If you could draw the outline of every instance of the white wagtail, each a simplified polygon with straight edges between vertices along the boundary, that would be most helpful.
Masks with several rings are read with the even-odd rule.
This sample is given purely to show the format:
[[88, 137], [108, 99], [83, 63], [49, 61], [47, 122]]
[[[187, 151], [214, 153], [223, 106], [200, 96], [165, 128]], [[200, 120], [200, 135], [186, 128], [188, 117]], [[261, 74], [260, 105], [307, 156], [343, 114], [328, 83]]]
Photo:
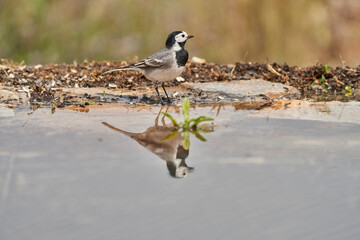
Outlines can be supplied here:
[[188, 60], [188, 52], [184, 47], [187, 40], [195, 36], [189, 35], [183, 31], [175, 31], [168, 35], [165, 46], [166, 47], [155, 53], [149, 57], [139, 62], [132, 65], [117, 69], [110, 70], [101, 74], [107, 74], [115, 71], [130, 70], [135, 70], [140, 72], [145, 75], [146, 79], [153, 81], [155, 85], [155, 89], [159, 97], [162, 104], [163, 102], [158, 90], [158, 83], [161, 82], [161, 85], [166, 95], [168, 101], [169, 101], [169, 97], [165, 89], [164, 82], [173, 80], [177, 77], [180, 76], [185, 69], [185, 65]]

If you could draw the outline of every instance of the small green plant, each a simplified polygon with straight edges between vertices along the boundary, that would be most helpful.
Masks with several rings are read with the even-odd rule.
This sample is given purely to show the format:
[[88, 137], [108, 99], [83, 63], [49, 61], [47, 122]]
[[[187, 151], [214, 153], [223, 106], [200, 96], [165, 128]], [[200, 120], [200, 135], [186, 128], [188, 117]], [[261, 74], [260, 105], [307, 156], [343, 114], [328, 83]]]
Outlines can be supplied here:
[[324, 72], [329, 73], [331, 72], [331, 66], [330, 66], [326, 64], [327, 65], [323, 65], [322, 68]]
[[190, 133], [195, 135], [198, 139], [202, 141], [207, 141], [200, 133], [213, 132], [213, 129], [208, 127], [206, 124], [200, 125], [199, 124], [206, 121], [211, 121], [215, 119], [209, 117], [203, 116], [197, 117], [199, 118], [190, 119], [190, 102], [188, 98], [185, 98], [182, 104], [182, 111], [184, 118], [184, 122], [177, 122], [169, 113], [163, 112], [161, 113], [170, 119], [174, 126], [174, 130], [167, 136], [161, 141], [165, 141], [172, 138], [173, 138], [179, 134], [181, 134], [183, 138], [182, 142], [184, 149], [189, 149], [190, 145]]
[[308, 86], [309, 91], [310, 90], [314, 89], [312, 88], [317, 84], [314, 82], [312, 83], [310, 83], [312, 84]]
[[326, 78], [325, 77], [323, 74], [320, 79], [319, 80], [319, 81], [321, 84], [325, 83]]
[[103, 91], [103, 94], [102, 94], [104, 98], [106, 97], [106, 93], [107, 92]]
[[325, 91], [329, 90], [328, 89], [328, 84], [326, 83], [326, 79], [324, 75], [323, 74], [319, 80], [319, 82], [322, 86], [322, 89]]
[[345, 86], [343, 89], [343, 91], [346, 97], [353, 95], [352, 94], [352, 88], [349, 86]]

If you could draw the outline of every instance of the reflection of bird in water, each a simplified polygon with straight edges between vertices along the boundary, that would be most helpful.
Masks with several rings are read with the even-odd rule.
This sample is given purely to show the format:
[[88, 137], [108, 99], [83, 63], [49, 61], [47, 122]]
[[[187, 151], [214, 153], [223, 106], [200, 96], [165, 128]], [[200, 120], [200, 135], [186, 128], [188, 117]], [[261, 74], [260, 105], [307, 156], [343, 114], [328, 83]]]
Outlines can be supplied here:
[[157, 125], [150, 127], [144, 132], [140, 133], [133, 133], [122, 130], [115, 127], [105, 122], [102, 122], [103, 124], [113, 130], [117, 131], [130, 137], [135, 140], [150, 151], [157, 155], [162, 159], [166, 161], [166, 164], [170, 175], [173, 177], [184, 178], [188, 173], [194, 169], [192, 167], [188, 167], [185, 161], [189, 154], [189, 150], [185, 150], [182, 145], [182, 137], [179, 133], [173, 138], [162, 141], [162, 140], [174, 131], [174, 127], [167, 127], [163, 122], [163, 126], [157, 126]]

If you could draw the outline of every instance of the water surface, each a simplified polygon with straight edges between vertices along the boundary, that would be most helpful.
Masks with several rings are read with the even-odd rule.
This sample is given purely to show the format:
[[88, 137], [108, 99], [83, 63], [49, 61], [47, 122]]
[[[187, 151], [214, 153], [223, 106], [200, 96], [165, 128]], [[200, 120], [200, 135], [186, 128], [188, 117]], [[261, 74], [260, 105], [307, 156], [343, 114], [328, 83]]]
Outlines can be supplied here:
[[[192, 135], [190, 151], [181, 151], [181, 139], [175, 139], [170, 151], [159, 148], [154, 152], [141, 141], [116, 129], [134, 133], [141, 133], [152, 127], [160, 108], [133, 109], [129, 108], [112, 108], [92, 109], [87, 113], [58, 109], [53, 115], [49, 109], [39, 109], [29, 115], [30, 111], [18, 110], [0, 117], [0, 240], [29, 239], [218, 239], [357, 239], [360, 234], [360, 136], [360, 124], [353, 122], [320, 121], [266, 117], [254, 111], [235, 110], [231, 107], [219, 109], [207, 107], [191, 110], [192, 117], [203, 115], [215, 118], [215, 132], [204, 135], [208, 142], [201, 142]], [[170, 158], [174, 165], [184, 172], [185, 177], [177, 178], [171, 176], [166, 158]], [[170, 113], [180, 120], [181, 116], [169, 109]], [[162, 126], [160, 118], [157, 126]]]

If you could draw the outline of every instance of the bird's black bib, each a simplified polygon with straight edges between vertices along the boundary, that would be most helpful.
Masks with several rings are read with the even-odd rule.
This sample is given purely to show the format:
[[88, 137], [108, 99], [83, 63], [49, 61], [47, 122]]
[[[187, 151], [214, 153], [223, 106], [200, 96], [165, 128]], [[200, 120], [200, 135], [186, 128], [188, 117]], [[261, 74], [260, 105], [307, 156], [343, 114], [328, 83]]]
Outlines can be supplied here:
[[182, 49], [176, 52], [176, 57], [177, 65], [180, 66], [185, 66], [186, 62], [187, 64], [188, 58], [188, 54], [187, 49], [186, 51], [183, 47]]

